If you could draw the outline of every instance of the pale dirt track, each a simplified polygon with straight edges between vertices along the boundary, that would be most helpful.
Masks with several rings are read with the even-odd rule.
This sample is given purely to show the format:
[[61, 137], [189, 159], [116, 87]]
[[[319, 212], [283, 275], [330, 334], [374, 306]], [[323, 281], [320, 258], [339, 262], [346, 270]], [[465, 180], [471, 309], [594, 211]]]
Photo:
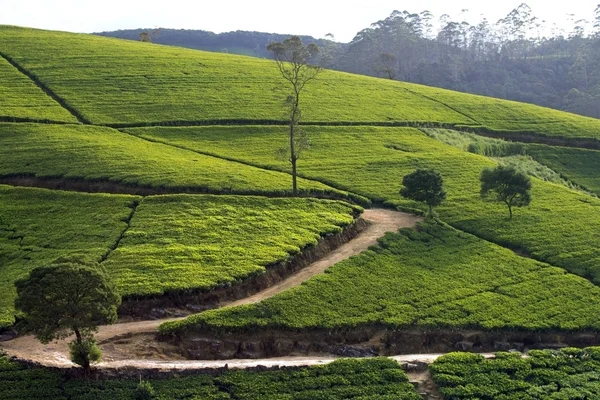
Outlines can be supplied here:
[[[254, 295], [226, 305], [232, 306], [255, 303], [297, 286], [314, 276], [323, 273], [328, 267], [359, 253], [378, 243], [377, 239], [387, 232], [394, 232], [403, 227], [413, 227], [423, 218], [410, 214], [381, 209], [369, 209], [361, 216], [371, 224], [352, 240], [336, 249], [323, 258], [311, 264], [285, 280]], [[144, 355], [132, 358], [130, 353], [124, 358], [122, 346], [109, 345], [102, 346], [104, 361], [96, 366], [106, 368], [127, 366], [141, 368], [180, 369], [197, 369], [222, 367], [227, 364], [231, 368], [245, 368], [258, 365], [273, 366], [294, 366], [323, 364], [335, 360], [331, 356], [317, 357], [289, 357], [274, 359], [246, 360], [196, 361], [182, 360], [173, 354], [173, 360], [162, 354], [160, 359]], [[66, 367], [74, 365], [70, 362], [66, 341], [54, 342], [44, 346], [31, 336], [25, 336], [0, 344], [0, 349], [13, 356], [37, 362], [45, 366]], [[160, 324], [177, 319], [141, 321], [102, 326], [96, 336], [99, 343], [106, 342], [111, 339], [133, 335], [147, 334], [143, 345], [149, 348], [148, 334], [155, 334]], [[429, 362], [433, 356], [424, 355], [419, 357], [413, 356], [402, 356]], [[148, 354], [156, 354], [149, 350]]]

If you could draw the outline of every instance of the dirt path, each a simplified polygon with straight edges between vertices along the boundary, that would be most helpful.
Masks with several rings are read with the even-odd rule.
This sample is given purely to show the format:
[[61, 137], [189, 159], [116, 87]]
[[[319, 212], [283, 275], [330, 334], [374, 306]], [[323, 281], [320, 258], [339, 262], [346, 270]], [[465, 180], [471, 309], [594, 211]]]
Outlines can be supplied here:
[[[160, 324], [177, 319], [167, 319], [163, 320], [140, 321], [101, 326], [96, 336], [98, 342], [102, 344], [104, 362], [99, 364], [100, 367], [117, 367], [128, 366], [140, 368], [196, 369], [227, 365], [242, 368], [257, 365], [311, 365], [332, 362], [334, 358], [327, 356], [320, 358], [305, 358], [290, 357], [279, 359], [217, 361], [187, 361], [173, 355], [173, 359], [165, 359], [164, 351], [153, 351], [156, 345], [151, 338], [156, 332]], [[381, 209], [370, 209], [365, 211], [362, 217], [371, 224], [352, 240], [336, 249], [325, 257], [311, 264], [285, 280], [259, 293], [223, 306], [233, 306], [258, 302], [296, 286], [316, 275], [322, 273], [329, 267], [343, 260], [360, 253], [377, 243], [377, 239], [387, 232], [394, 232], [403, 227], [413, 227], [423, 218], [410, 214]], [[66, 341], [54, 342], [44, 346], [31, 336], [25, 336], [0, 344], [0, 348], [10, 355], [55, 367], [71, 366]], [[145, 334], [145, 340], [137, 341], [127, 340], [133, 336]], [[127, 346], [131, 347], [138, 346], [132, 353], [127, 354]], [[160, 360], [152, 357], [162, 352]], [[122, 345], [118, 345], [121, 338]]]

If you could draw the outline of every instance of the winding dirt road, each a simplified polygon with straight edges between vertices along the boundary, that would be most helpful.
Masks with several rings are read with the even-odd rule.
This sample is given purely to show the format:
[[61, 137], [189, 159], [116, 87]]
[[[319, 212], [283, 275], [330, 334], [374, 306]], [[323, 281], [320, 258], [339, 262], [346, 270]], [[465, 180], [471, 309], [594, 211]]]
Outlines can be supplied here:
[[[140, 321], [102, 326], [95, 337], [102, 346], [104, 362], [97, 364], [101, 368], [131, 367], [142, 368], [175, 369], [197, 369], [222, 367], [226, 365], [235, 368], [245, 368], [258, 365], [271, 366], [298, 366], [322, 364], [335, 360], [332, 356], [316, 357], [289, 357], [274, 359], [244, 360], [196, 361], [183, 360], [173, 352], [172, 357], [162, 349], [159, 359], [154, 357], [158, 352], [151, 351], [155, 345], [153, 338], [160, 324], [177, 319], [166, 319], [162, 320]], [[352, 240], [336, 249], [323, 258], [311, 264], [285, 280], [254, 295], [222, 306], [234, 306], [258, 302], [301, 284], [314, 276], [323, 273], [328, 267], [359, 253], [378, 243], [377, 239], [387, 232], [396, 232], [399, 228], [415, 226], [423, 218], [410, 214], [382, 209], [368, 209], [361, 216], [371, 224]], [[66, 340], [43, 345], [31, 336], [24, 336], [0, 344], [0, 349], [13, 356], [37, 362], [43, 365], [55, 367], [68, 367], [73, 365], [69, 359], [69, 354]], [[123, 351], [123, 346], [118, 346], [119, 342], [126, 347], [137, 346], [134, 357]], [[435, 356], [420, 356], [422, 362], [433, 361]], [[407, 361], [419, 359], [415, 356], [401, 356], [398, 360], [408, 357]], [[137, 336], [143, 340], [127, 340]], [[146, 348], [146, 352], [140, 351], [139, 346]]]

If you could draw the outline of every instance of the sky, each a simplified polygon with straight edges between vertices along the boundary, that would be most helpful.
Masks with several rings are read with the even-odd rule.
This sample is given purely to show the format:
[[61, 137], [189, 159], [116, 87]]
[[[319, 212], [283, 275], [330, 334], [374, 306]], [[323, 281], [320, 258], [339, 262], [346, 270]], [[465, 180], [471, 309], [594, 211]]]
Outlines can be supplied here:
[[[423, 0], [415, 1], [381, 0], [342, 0], [338, 1], [318, 0], [304, 0], [296, 2], [276, 0], [143, 0], [0, 0], [0, 24], [5, 24], [75, 32], [95, 32], [121, 29], [150, 28], [198, 29], [219, 32], [242, 30], [308, 35], [320, 38], [331, 32], [338, 41], [349, 42], [357, 32], [390, 15], [393, 10], [405, 10], [416, 13], [429, 9], [437, 17], [445, 13], [457, 19], [463, 9], [469, 10], [465, 19], [472, 23], [479, 21], [482, 15], [494, 22], [503, 17], [524, 1], [520, 0], [489, 1], [483, 0]], [[555, 23], [569, 31], [571, 26], [567, 14], [574, 14], [576, 19], [592, 19], [593, 12], [600, 0], [575, 0], [565, 1], [541, 0], [525, 0], [535, 14], [542, 19]]]

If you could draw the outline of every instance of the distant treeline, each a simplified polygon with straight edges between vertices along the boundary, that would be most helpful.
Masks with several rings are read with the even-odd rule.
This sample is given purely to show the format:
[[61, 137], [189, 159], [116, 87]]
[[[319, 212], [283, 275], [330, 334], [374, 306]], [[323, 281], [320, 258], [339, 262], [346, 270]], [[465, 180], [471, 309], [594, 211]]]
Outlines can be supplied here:
[[[446, 14], [437, 19], [428, 11], [416, 13], [395, 11], [388, 17], [359, 32], [350, 43], [339, 43], [332, 40], [303, 37], [304, 42], [315, 42], [328, 53], [329, 67], [344, 71], [412, 82], [531, 103], [600, 118], [600, 4], [589, 16], [587, 20], [571, 20], [571, 31], [547, 27], [545, 23], [535, 16], [529, 6], [522, 4], [496, 23], [491, 23], [485, 19], [474, 25], [462, 20], [456, 22]], [[265, 47], [268, 43], [285, 39], [288, 35], [241, 31], [218, 34], [204, 31], [163, 29], [153, 30], [136, 29], [100, 33], [100, 35], [136, 40], [150, 40], [157, 43], [261, 57], [270, 57]]]

